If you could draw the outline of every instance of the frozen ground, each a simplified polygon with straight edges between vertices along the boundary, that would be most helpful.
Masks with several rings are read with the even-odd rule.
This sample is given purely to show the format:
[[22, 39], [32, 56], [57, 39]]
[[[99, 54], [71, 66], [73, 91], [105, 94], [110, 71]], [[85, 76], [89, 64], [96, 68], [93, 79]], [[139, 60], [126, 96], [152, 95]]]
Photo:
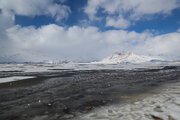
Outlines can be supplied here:
[[14, 77], [10, 77], [0, 78], [0, 83], [4, 83], [16, 81], [27, 79], [34, 78], [33, 76], [12, 76]]
[[110, 64], [96, 63], [98, 64], [90, 63], [77, 63], [59, 64], [0, 64], [0, 72], [41, 72], [59, 70], [91, 70], [108, 69], [127, 69], [144, 68], [154, 68], [166, 66], [180, 66], [180, 63], [176, 62], [162, 63], [158, 63], [159, 62], [155, 63], [146, 63], [139, 64], [134, 63], [130, 64], [123, 63], [125, 64]]
[[93, 111], [89, 113], [78, 117], [76, 120], [180, 120], [180, 83], [176, 83], [174, 84], [169, 84], [165, 86], [160, 86], [163, 87], [159, 89], [159, 93], [154, 94], [156, 95], [151, 95], [143, 99], [139, 100], [140, 101], [134, 100], [137, 102], [131, 102], [124, 104], [119, 104], [102, 107]]
[[77, 63], [59, 64], [0, 64], [0, 83], [2, 83], [27, 79], [34, 77], [35, 76], [27, 76], [28, 73], [30, 75], [35, 74], [42, 73], [46, 72], [47, 74], [57, 72], [65, 71], [69, 71], [88, 70], [124, 70], [143, 69], [157, 69], [162, 68], [166, 66], [180, 66], [180, 63], [176, 63], [171, 62], [167, 63], [152, 63], [134, 64], [104, 64], [96, 63], [98, 64], [90, 63]]
[[[179, 119], [177, 114], [179, 101], [178, 95], [179, 95], [180, 69], [178, 63], [160, 64], [117, 64], [106, 65], [102, 64], [85, 64], [81, 63], [82, 64], [16, 64], [0, 64], [0, 81], [7, 81], [0, 84], [0, 120], [56, 120], [79, 119], [83, 120], [88, 119], [114, 120], [119, 119], [125, 119], [130, 120], [133, 116], [133, 120], [143, 118], [159, 120], [164, 119], [170, 120]], [[171, 86], [169, 85], [174, 83], [179, 83]], [[27, 78], [29, 79], [19, 79], [23, 77]], [[161, 87], [165, 85], [167, 87]], [[18, 79], [18, 81], [13, 81]]]

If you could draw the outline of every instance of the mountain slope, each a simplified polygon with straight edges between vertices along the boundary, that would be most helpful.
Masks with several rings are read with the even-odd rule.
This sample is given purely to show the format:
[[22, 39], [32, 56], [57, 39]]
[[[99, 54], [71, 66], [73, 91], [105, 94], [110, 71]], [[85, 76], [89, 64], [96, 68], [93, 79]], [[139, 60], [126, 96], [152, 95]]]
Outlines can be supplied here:
[[146, 62], [159, 61], [164, 61], [164, 60], [159, 58], [147, 56], [134, 54], [135, 53], [119, 53], [117, 52], [112, 55], [106, 58], [105, 58], [102, 60], [98, 62], [93, 62], [95, 63], [99, 63], [110, 64], [125, 63], [142, 63]]

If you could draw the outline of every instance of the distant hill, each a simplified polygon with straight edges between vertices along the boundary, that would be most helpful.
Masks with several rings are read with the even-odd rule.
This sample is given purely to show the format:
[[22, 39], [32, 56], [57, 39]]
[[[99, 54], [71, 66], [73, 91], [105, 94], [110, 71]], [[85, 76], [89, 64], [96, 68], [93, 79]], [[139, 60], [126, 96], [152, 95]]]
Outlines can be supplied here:
[[117, 52], [111, 55], [106, 58], [102, 59], [103, 60], [96, 62], [92, 62], [95, 63], [99, 63], [110, 64], [125, 63], [138, 63], [153, 62], [166, 62], [165, 60], [157, 57], [154, 57], [142, 55], [138, 55], [131, 52], [125, 53], [121, 53]]

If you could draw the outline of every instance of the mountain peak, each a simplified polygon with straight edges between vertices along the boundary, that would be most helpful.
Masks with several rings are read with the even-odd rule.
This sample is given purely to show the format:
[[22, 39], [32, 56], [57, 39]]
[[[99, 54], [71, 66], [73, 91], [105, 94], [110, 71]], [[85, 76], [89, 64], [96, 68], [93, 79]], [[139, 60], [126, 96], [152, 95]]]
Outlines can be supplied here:
[[98, 62], [97, 63], [113, 64], [122, 63], [142, 63], [154, 61], [159, 61], [157, 60], [162, 61], [163, 61], [163, 59], [155, 57], [148, 56], [135, 54], [132, 52], [126, 52], [128, 53], [120, 52], [115, 52], [115, 53], [111, 55], [106, 58], [105, 58]]

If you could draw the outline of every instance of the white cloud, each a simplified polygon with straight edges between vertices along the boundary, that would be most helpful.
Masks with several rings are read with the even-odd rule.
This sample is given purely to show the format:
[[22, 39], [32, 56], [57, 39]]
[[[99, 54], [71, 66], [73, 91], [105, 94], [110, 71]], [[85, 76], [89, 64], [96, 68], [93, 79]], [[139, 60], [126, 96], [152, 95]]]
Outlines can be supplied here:
[[[18, 60], [14, 57], [13, 58], [17, 60], [28, 61], [31, 60], [42, 60], [46, 58], [53, 59], [85, 60], [101, 59], [117, 51], [130, 51], [138, 53], [147, 54], [157, 55], [161, 54], [172, 57], [176, 58], [180, 58], [179, 52], [180, 50], [180, 33], [178, 29], [177, 32], [157, 36], [153, 36], [152, 32], [148, 30], [142, 33], [138, 33], [134, 31], [118, 30], [110, 30], [102, 32], [96, 27], [89, 26], [89, 22], [84, 20], [81, 25], [86, 27], [73, 26], [69, 28], [64, 27], [53, 24], [47, 25], [37, 28], [33, 26], [23, 27], [18, 25], [14, 25], [14, 15], [25, 15], [30, 16], [45, 15], [49, 15], [55, 18], [57, 21], [68, 17], [70, 11], [69, 7], [57, 4], [52, 2], [52, 0], [0, 0], [0, 9], [3, 9], [0, 13], [0, 52], [1, 52], [0, 56], [4, 54], [9, 56], [18, 56]], [[89, 15], [90, 19], [99, 19], [96, 15], [99, 8], [104, 8], [104, 12], [108, 13], [106, 26], [113, 26], [117, 28], [126, 28], [132, 24], [131, 22], [134, 18], [137, 20], [145, 15], [162, 14], [169, 14], [173, 9], [177, 7], [176, 0], [161, 0], [157, 1], [153, 0], [149, 0], [146, 2], [142, 0], [89, 0], [88, 5], [85, 9], [86, 13]], [[132, 11], [129, 18], [124, 17], [125, 12], [126, 13], [130, 11]], [[114, 14], [118, 14], [119, 17], [115, 17]], [[168, 7], [167, 4], [162, 3], [168, 3]]]
[[176, 31], [179, 32], [180, 32], [180, 28]]
[[67, 1], [67, 0], [58, 0], [62, 3], [68, 2]]
[[105, 0], [88, 0], [88, 5], [84, 10], [86, 11], [84, 12], [88, 14], [90, 19], [93, 20], [98, 18], [94, 15], [96, 14], [100, 4]]
[[53, 0], [0, 0], [0, 9], [2, 9], [4, 11], [10, 12], [17, 15], [33, 16], [44, 15], [48, 15], [56, 19], [56, 21], [59, 21], [64, 18], [68, 18], [68, 16], [71, 11], [69, 7], [67, 6], [54, 3]]
[[115, 18], [109, 17], [107, 17], [106, 20], [106, 26], [112, 26], [116, 28], [123, 28], [124, 29], [129, 27], [130, 25], [130, 21], [127, 20], [122, 17]]
[[14, 24], [14, 15], [6, 12], [4, 11], [3, 10], [0, 14], [0, 53], [1, 55], [6, 52], [8, 52], [8, 49], [7, 49], [9, 45], [8, 42], [9, 42], [7, 37], [6, 30], [7, 29], [13, 26]]
[[[118, 15], [122, 16], [119, 20], [117, 19], [111, 18], [110, 20], [111, 22], [109, 23], [109, 19], [107, 19], [107, 23], [106, 24], [117, 24], [115, 25], [120, 27], [118, 28], [122, 28], [122, 22], [117, 22], [120, 21], [136, 21], [140, 19], [145, 17], [150, 16], [157, 14], [169, 15], [172, 11], [173, 10], [180, 7], [180, 3], [179, 0], [88, 0], [88, 4], [85, 8], [85, 13], [87, 13], [90, 19], [91, 20], [95, 20], [99, 17], [96, 15], [98, 12], [99, 8], [102, 8], [104, 13], [107, 13], [107, 16], [108, 18], [113, 16], [114, 15]], [[126, 17], [127, 20], [121, 19], [126, 16]], [[127, 24], [126, 22], [125, 24]]]
[[[7, 30], [7, 33], [9, 41], [8, 43], [11, 47], [6, 49], [12, 50], [11, 53], [14, 54], [21, 54], [22, 56], [31, 56], [31, 58], [27, 57], [29, 59], [35, 60], [38, 56], [42, 59], [41, 55], [42, 56], [46, 56], [50, 59], [58, 59], [81, 60], [87, 60], [85, 61], [96, 59], [101, 59], [117, 51], [132, 51], [136, 53], [157, 55], [162, 54], [166, 56], [175, 57], [177, 58], [180, 57], [179, 53], [180, 49], [178, 45], [180, 44], [180, 33], [173, 33], [157, 36], [154, 37], [151, 33], [147, 32], [142, 33], [138, 33], [134, 31], [129, 32], [124, 30], [112, 30], [101, 32], [95, 27], [90, 27], [84, 28], [76, 26], [71, 27], [67, 29], [63, 27], [56, 25], [53, 24], [44, 26], [40, 28], [36, 28], [32, 26], [28, 27], [22, 27], [17, 25]], [[36, 57], [32, 58], [32, 53]], [[26, 57], [22, 57], [22, 58], [26, 58]]]
[[180, 47], [179, 49], [180, 41], [180, 33], [176, 33], [177, 32], [173, 33], [170, 33], [157, 36], [154, 37], [147, 40], [143, 46], [139, 47], [139, 49], [144, 49], [142, 50], [146, 49], [145, 53], [146, 52], [151, 53], [157, 55], [165, 55], [173, 58], [178, 57], [180, 58], [180, 53], [179, 55]]

